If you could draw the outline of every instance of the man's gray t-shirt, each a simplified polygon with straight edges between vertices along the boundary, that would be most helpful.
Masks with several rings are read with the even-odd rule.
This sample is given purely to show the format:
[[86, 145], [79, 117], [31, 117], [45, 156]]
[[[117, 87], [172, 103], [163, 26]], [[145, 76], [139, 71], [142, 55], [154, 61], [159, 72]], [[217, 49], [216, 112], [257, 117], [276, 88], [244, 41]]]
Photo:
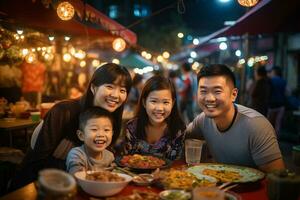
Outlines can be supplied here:
[[187, 138], [204, 138], [213, 157], [217, 162], [229, 164], [242, 165], [251, 167], [255, 167], [266, 164], [282, 157], [274, 130], [272, 126], [266, 118], [255, 110], [239, 105], [235, 105], [237, 109], [237, 115], [234, 122], [228, 131], [222, 132], [219, 131], [213, 119], [206, 117], [204, 113], [202, 113], [195, 118], [189, 125], [187, 129]]
[[67, 171], [72, 174], [73, 174], [78, 171], [87, 170], [92, 170], [98, 168], [111, 166], [109, 165], [114, 161], [114, 157], [113, 153], [105, 149], [102, 153], [102, 158], [101, 160], [97, 160], [92, 158], [88, 156], [85, 150], [84, 145], [83, 145], [79, 147], [72, 148], [68, 154], [66, 161]]

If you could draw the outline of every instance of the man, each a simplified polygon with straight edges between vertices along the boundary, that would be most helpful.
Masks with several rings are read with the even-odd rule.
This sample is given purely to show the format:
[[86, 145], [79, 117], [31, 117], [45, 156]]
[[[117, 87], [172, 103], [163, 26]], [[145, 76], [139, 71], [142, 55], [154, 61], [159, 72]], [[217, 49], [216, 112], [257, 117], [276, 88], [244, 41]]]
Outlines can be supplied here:
[[251, 103], [250, 107], [267, 117], [268, 107], [270, 99], [271, 85], [271, 83], [267, 76], [267, 72], [265, 66], [261, 66], [256, 69], [254, 74], [255, 76], [255, 82], [250, 93], [251, 97]]
[[235, 78], [233, 72], [225, 65], [215, 64], [205, 67], [203, 67], [198, 74], [198, 103], [203, 112], [195, 118], [193, 122], [188, 125], [187, 132], [187, 138], [204, 138], [213, 157], [217, 162], [230, 164], [241, 165], [258, 168], [263, 171], [268, 172], [275, 169], [283, 169], [284, 165], [273, 127], [264, 116], [254, 110], [234, 103], [239, 92], [235, 86]]
[[269, 106], [268, 113], [268, 118], [271, 123], [274, 127], [277, 135], [279, 136], [280, 135], [281, 125], [283, 118], [285, 110], [286, 94], [286, 82], [282, 77], [282, 72], [280, 67], [278, 66], [274, 66], [271, 71], [270, 77], [271, 83], [271, 90]]
[[183, 86], [179, 91], [181, 101], [180, 102], [180, 112], [183, 113], [186, 111], [188, 122], [190, 122], [194, 119], [193, 102], [193, 79], [191, 71], [191, 67], [189, 63], [183, 63], [181, 66], [182, 74]]

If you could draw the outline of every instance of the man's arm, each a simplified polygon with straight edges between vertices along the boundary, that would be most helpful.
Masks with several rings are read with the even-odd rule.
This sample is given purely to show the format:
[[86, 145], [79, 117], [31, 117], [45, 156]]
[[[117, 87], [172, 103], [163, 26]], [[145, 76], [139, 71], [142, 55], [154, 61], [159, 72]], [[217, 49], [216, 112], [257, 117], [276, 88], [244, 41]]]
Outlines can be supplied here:
[[258, 168], [262, 171], [266, 172], [266, 173], [270, 172], [274, 170], [278, 170], [285, 169], [285, 165], [282, 159], [283, 158], [278, 158], [280, 159], [277, 159], [266, 164], [258, 166], [260, 167]]

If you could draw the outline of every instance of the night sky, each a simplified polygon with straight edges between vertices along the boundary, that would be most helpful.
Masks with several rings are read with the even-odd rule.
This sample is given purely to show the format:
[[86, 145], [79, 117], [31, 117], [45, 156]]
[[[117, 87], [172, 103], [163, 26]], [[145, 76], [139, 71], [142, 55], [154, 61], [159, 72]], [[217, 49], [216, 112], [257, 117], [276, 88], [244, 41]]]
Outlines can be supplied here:
[[239, 5], [236, 0], [232, 0], [226, 3], [220, 3], [219, 0], [187, 0], [189, 1], [184, 1], [186, 6], [186, 11], [184, 15], [183, 13], [183, 18], [186, 23], [188, 27], [194, 30], [200, 34], [198, 35], [208, 34], [213, 32], [223, 27], [224, 27], [224, 21], [236, 20], [246, 12], [245, 8]]
[[[97, 0], [88, 0], [87, 2], [100, 11], [108, 15], [108, 7], [111, 5], [118, 5], [123, 14], [119, 18], [113, 19], [136, 33], [138, 37], [138, 44], [153, 51], [161, 51], [164, 49], [178, 51], [181, 45], [187, 45], [193, 42], [185, 37], [180, 44], [174, 40], [178, 32], [183, 32], [185, 36], [190, 35], [194, 38], [206, 36], [224, 27], [224, 21], [232, 21], [236, 20], [246, 12], [246, 9], [238, 4], [237, 0], [228, 0], [229, 2], [225, 3], [221, 3], [220, 0], [105, 0], [101, 1]], [[134, 4], [141, 4], [148, 5], [151, 9], [151, 16], [144, 18], [138, 18], [133, 16], [131, 12]], [[131, 27], [131, 25], [138, 21], [138, 23]], [[159, 41], [159, 43], [153, 43], [153, 41]], [[183, 3], [185, 8], [183, 11]], [[163, 9], [167, 7], [169, 9]]]
[[[150, 4], [152, 12], [153, 13], [157, 11], [170, 5], [173, 5], [173, 7], [165, 10], [156, 15], [146, 19], [143, 23], [149, 25], [149, 24], [158, 26], [163, 25], [168, 23], [168, 17], [176, 15], [183, 20], [189, 29], [199, 35], [199, 36], [209, 34], [223, 27], [224, 21], [229, 20], [236, 20], [246, 12], [245, 8], [239, 5], [236, 0], [230, 0], [226, 3], [220, 3], [220, 0], [137, 0], [127, 0], [131, 4], [138, 3], [142, 2], [146, 4]], [[125, 5], [126, 0], [112, 0], [107, 1], [91, 0], [86, 1], [96, 8], [105, 13], [106, 12], [105, 7], [115, 4], [123, 6]], [[113, 20], [115, 20], [121, 23], [122, 25], [127, 26], [133, 23], [139, 19], [132, 18], [125, 20], [121, 18]], [[177, 8], [177, 2], [181, 2], [180, 3], [182, 9], [182, 2], [185, 7], [185, 12], [182, 14], [178, 13]], [[135, 30], [141, 27], [138, 25], [130, 29]]]

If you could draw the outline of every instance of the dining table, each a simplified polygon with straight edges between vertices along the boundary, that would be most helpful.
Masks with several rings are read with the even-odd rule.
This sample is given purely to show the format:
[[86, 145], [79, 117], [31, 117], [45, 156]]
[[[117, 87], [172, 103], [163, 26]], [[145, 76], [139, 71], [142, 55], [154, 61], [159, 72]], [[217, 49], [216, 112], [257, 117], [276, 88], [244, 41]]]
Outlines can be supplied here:
[[[267, 182], [266, 177], [258, 181], [249, 183], [240, 183], [236, 188], [231, 189], [230, 193], [237, 197], [238, 200], [268, 200], [267, 189]], [[35, 182], [32, 182], [27, 185], [0, 198], [0, 200], [18, 200], [16, 199], [36, 200], [38, 196], [38, 191]], [[138, 186], [133, 183], [129, 183], [122, 191], [114, 196], [119, 197], [132, 194], [135, 190], [139, 191], [157, 193], [158, 193], [164, 190], [153, 185], [149, 186]], [[77, 200], [99, 200], [101, 199], [105, 200], [105, 198], [98, 197], [94, 197], [86, 193], [78, 186], [77, 193], [74, 199]], [[179, 160], [172, 163], [171, 168], [187, 168], [184, 161]]]
[[28, 129], [31, 128], [35, 127], [39, 122], [40, 121], [33, 121], [32, 119], [28, 118], [30, 119], [11, 118], [13, 119], [7, 118], [8, 119], [3, 118], [5, 119], [0, 119], [0, 129], [1, 133], [8, 133], [9, 137], [9, 146], [12, 147], [13, 145], [13, 135], [14, 131], [22, 130], [26, 131], [25, 132], [26, 141], [28, 138]]

